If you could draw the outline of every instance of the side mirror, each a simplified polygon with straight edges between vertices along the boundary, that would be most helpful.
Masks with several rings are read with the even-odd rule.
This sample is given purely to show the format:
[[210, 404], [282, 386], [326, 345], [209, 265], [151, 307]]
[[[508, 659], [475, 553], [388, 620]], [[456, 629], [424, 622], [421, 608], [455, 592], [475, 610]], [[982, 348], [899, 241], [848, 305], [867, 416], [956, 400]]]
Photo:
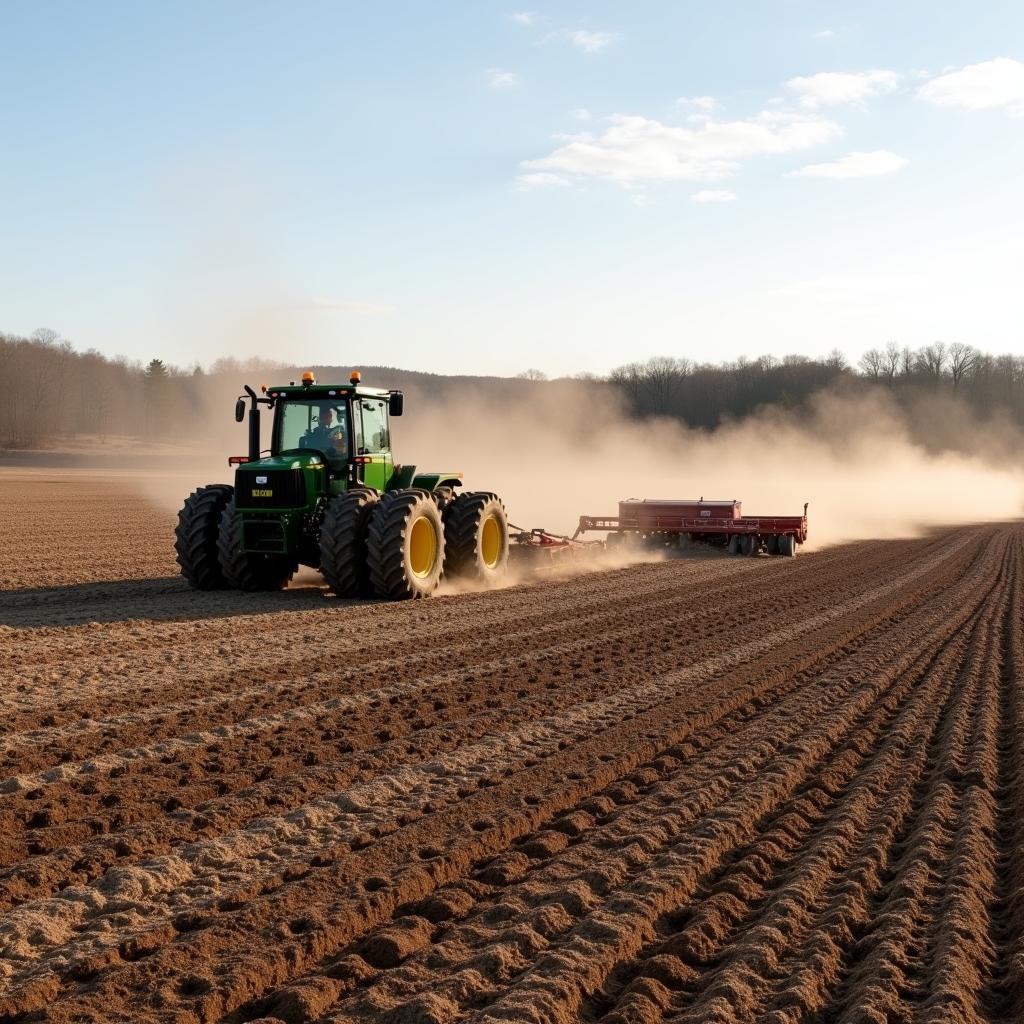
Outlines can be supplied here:
[[244, 421], [246, 408], [244, 398], [240, 398], [236, 401], [235, 410], [235, 420], [240, 423]]
[[393, 391], [389, 393], [389, 414], [392, 416], [400, 416], [403, 414], [404, 400], [403, 392], [399, 391]]

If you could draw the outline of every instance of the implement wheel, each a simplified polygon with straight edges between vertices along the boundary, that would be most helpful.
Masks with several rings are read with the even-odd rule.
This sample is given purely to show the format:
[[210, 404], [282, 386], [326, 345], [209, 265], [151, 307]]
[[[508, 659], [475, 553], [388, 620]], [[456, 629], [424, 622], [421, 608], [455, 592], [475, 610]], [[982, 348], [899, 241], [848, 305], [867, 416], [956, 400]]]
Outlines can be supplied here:
[[221, 570], [228, 586], [249, 592], [282, 590], [287, 585], [297, 568], [297, 562], [285, 555], [250, 553], [242, 551], [242, 520], [237, 512], [233, 496], [225, 507], [221, 517], [218, 539], [218, 551]]
[[222, 589], [228, 586], [218, 561], [218, 534], [222, 513], [234, 494], [231, 485], [215, 484], [199, 488], [188, 497], [179, 513], [175, 536], [176, 559], [181, 569], [181, 574], [193, 589], [204, 590]]
[[437, 588], [441, 577], [445, 556], [445, 534], [440, 512], [431, 494], [419, 488], [389, 492], [372, 508], [367, 535], [367, 562], [370, 580], [374, 590], [380, 597], [396, 600], [427, 597]]
[[730, 555], [739, 555], [741, 548], [742, 539], [738, 534], [734, 534], [729, 537], [727, 548]]
[[785, 557], [794, 557], [796, 553], [796, 537], [791, 534], [779, 535], [778, 544], [778, 554]]
[[450, 575], [487, 583], [495, 583], [505, 575], [509, 554], [508, 523], [504, 507], [497, 495], [487, 492], [469, 492], [460, 495], [449, 505], [445, 517], [445, 533], [447, 556], [447, 570]]
[[769, 555], [779, 555], [779, 543], [780, 539], [779, 535], [772, 534], [767, 537], [766, 544], [766, 550]]
[[759, 554], [760, 546], [757, 536], [753, 534], [748, 534], [743, 539], [743, 545], [742, 552], [745, 556], [754, 557]]
[[355, 488], [332, 499], [325, 512], [319, 534], [319, 548], [322, 574], [332, 591], [339, 597], [355, 597], [364, 596], [371, 592], [367, 559], [367, 537], [370, 518], [379, 499], [377, 492], [368, 488]]

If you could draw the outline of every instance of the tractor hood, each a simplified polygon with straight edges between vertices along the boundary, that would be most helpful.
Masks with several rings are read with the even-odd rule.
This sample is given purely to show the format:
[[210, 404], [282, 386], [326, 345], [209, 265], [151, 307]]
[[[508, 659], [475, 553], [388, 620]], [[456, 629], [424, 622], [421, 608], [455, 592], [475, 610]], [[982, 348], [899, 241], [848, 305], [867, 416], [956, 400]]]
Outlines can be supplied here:
[[326, 466], [323, 457], [316, 452], [296, 452], [283, 453], [278, 455], [264, 457], [256, 461], [248, 461], [239, 466], [240, 470], [248, 472], [279, 470], [310, 469], [316, 469]]

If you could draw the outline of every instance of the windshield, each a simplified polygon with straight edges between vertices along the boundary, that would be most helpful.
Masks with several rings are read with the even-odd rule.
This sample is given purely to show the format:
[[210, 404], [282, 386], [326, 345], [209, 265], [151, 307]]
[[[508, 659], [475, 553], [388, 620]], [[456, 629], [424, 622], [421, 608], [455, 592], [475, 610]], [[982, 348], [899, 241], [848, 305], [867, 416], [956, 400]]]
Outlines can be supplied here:
[[343, 398], [332, 399], [286, 400], [279, 405], [276, 423], [276, 452], [298, 449], [319, 451], [333, 462], [348, 459], [349, 438], [348, 401]]

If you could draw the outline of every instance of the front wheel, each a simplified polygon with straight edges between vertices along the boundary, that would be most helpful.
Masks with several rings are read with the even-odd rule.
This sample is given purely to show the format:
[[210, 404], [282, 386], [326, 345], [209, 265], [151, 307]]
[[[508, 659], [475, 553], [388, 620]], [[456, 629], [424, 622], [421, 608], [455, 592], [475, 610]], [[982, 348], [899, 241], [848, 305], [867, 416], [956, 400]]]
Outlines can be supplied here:
[[490, 584], [496, 583], [505, 575], [509, 555], [508, 522], [504, 507], [497, 495], [487, 492], [468, 492], [457, 496], [447, 509], [445, 517], [445, 534], [448, 563], [447, 570], [450, 575]]
[[228, 585], [218, 559], [218, 535], [221, 517], [233, 494], [233, 487], [225, 484], [214, 484], [198, 488], [188, 497], [179, 513], [175, 536], [176, 559], [181, 569], [181, 574], [193, 589], [202, 590], [222, 589]]
[[297, 569], [297, 563], [286, 555], [250, 553], [243, 550], [243, 523], [233, 497], [225, 507], [221, 517], [218, 539], [218, 551], [220, 567], [228, 586], [249, 592], [281, 590], [286, 586]]
[[388, 493], [374, 506], [367, 533], [367, 562], [370, 580], [375, 591], [381, 597], [394, 600], [428, 597], [436, 589], [440, 581], [445, 559], [445, 534], [440, 512], [432, 494], [421, 489], [407, 489]]

